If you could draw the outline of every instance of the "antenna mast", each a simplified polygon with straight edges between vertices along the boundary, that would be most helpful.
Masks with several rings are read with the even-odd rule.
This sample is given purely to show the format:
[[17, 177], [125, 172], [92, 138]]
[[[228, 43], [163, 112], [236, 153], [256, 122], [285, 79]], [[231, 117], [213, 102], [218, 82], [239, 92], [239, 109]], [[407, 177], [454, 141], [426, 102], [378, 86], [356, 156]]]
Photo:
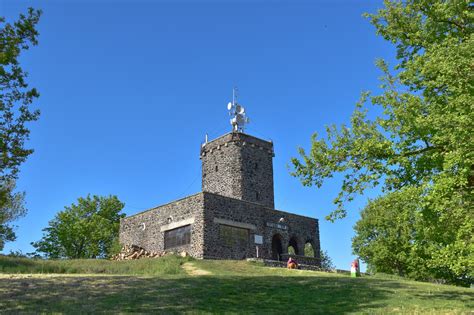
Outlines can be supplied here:
[[227, 109], [229, 110], [229, 114], [232, 118], [230, 119], [230, 123], [232, 126], [232, 131], [235, 132], [244, 132], [244, 128], [246, 123], [247, 125], [250, 121], [248, 117], [246, 115], [244, 107], [237, 103], [238, 90], [236, 86], [233, 89], [232, 102], [228, 102]]
[[237, 92], [237, 87], [234, 87], [233, 90], [232, 103], [235, 107], [236, 100], [237, 94], [236, 96]]

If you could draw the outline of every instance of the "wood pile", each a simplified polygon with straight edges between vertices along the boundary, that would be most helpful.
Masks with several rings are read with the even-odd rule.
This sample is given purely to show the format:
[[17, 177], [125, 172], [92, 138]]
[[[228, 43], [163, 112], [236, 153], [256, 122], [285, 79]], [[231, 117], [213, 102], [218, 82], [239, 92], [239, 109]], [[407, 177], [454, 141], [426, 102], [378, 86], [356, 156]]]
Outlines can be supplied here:
[[[141, 247], [136, 245], [131, 244], [129, 245], [124, 245], [121, 250], [121, 252], [113, 256], [112, 256], [111, 260], [119, 261], [124, 260], [132, 260], [144, 258], [157, 258], [162, 257], [167, 255], [176, 254], [173, 252], [167, 252], [165, 251], [160, 253], [158, 252], [150, 252]], [[179, 256], [185, 257], [189, 256], [187, 252], [184, 251], [179, 253]]]

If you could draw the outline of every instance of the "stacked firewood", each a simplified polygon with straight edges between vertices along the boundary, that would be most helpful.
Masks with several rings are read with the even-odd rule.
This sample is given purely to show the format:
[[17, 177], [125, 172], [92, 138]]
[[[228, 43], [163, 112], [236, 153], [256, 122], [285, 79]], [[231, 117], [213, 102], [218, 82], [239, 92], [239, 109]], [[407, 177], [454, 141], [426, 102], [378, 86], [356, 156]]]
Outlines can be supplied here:
[[[173, 252], [160, 252], [162, 253], [154, 252], [150, 252], [139, 246], [131, 244], [122, 246], [121, 252], [113, 256], [112, 256], [111, 260], [117, 260], [115, 261], [126, 260], [131, 260], [145, 258], [158, 258], [166, 255], [177, 254]], [[188, 253], [184, 251], [178, 254], [183, 257], [188, 256]]]

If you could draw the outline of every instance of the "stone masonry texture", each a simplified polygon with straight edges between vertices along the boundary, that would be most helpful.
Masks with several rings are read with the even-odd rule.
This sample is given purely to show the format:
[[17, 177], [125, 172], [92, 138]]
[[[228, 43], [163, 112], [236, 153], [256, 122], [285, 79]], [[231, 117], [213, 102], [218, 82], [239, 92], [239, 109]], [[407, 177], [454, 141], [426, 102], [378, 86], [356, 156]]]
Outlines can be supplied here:
[[149, 251], [164, 252], [164, 232], [161, 231], [161, 227], [171, 223], [176, 223], [194, 217], [194, 222], [192, 225], [191, 240], [191, 244], [186, 246], [172, 249], [175, 251], [185, 251], [195, 258], [203, 258], [203, 219], [204, 215], [203, 210], [203, 204], [204, 200], [202, 192], [200, 193], [143, 212], [132, 216], [127, 217], [121, 220], [119, 238], [121, 244], [133, 244], [144, 248]]
[[[220, 137], [201, 146], [200, 156], [202, 163], [202, 192], [122, 219], [120, 227], [120, 243], [125, 244], [134, 244], [151, 251], [164, 252], [164, 231], [191, 224], [191, 244], [166, 250], [177, 252], [186, 251], [194, 258], [215, 259], [235, 259], [258, 258], [269, 259], [286, 259], [288, 246], [292, 245], [296, 249], [297, 258], [306, 264], [319, 265], [319, 255], [320, 245], [318, 220], [274, 209], [273, 178], [273, 143], [241, 133], [233, 132]], [[220, 230], [221, 225], [227, 225], [248, 230], [248, 242], [230, 246], [221, 239]], [[311, 243], [315, 253], [314, 258], [303, 258], [305, 243]], [[259, 238], [263, 240], [262, 244], [256, 243]]]
[[255, 202], [270, 207], [274, 207], [273, 170], [272, 157], [273, 159], [273, 144], [269, 142], [241, 133], [229, 133], [215, 140], [201, 146], [202, 174], [202, 190], [238, 199]]

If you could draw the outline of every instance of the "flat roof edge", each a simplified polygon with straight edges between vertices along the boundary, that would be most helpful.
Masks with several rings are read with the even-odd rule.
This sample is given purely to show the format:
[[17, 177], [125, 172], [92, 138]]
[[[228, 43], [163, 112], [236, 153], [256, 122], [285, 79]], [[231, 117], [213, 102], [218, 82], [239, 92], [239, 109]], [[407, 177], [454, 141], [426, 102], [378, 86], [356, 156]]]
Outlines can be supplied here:
[[216, 196], [229, 199], [234, 200], [241, 202], [259, 206], [269, 210], [280, 212], [288, 214], [302, 217], [319, 221], [319, 219], [317, 218], [307, 216], [289, 212], [269, 207], [259, 203], [243, 200], [226, 196], [220, 195], [215, 193], [204, 191], [202, 193]]
[[204, 191], [200, 191], [200, 192], [181, 198], [153, 207], [131, 215], [125, 217], [124, 219], [131, 218], [159, 208], [174, 203], [190, 198], [200, 195], [209, 195], [216, 196], [222, 198], [250, 204], [254, 205], [259, 206], [268, 210], [301, 217], [315, 220], [319, 222], [318, 218], [302, 215], [269, 207], [259, 203], [243, 200], [226, 196], [220, 195], [215, 193]]
[[124, 219], [132, 217], [143, 214], [150, 211], [157, 209], [161, 207], [175, 203], [189, 198], [194, 197], [203, 193], [201, 190], [200, 192], [174, 200], [157, 206], [147, 209], [142, 211], [125, 217]]

